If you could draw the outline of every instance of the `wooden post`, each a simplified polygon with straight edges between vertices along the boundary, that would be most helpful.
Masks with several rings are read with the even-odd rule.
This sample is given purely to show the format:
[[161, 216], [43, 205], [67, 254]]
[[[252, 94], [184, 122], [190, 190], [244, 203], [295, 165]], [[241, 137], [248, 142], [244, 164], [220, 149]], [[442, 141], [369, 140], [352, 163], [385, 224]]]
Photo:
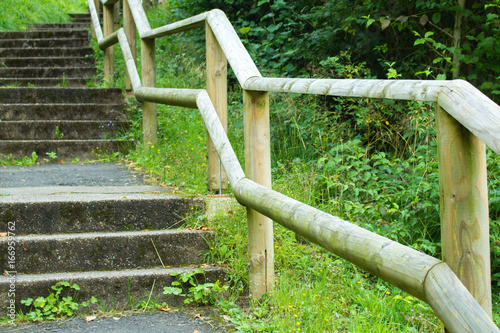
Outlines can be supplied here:
[[490, 317], [492, 313], [490, 260], [488, 198], [486, 170], [485, 144], [439, 106], [436, 111], [437, 129], [441, 218], [441, 236], [443, 259], [451, 268]]
[[[226, 133], [227, 133], [227, 60], [209, 25], [206, 24], [206, 72], [207, 77], [206, 88], [212, 102]], [[219, 159], [213, 143], [207, 131], [207, 165], [208, 179], [207, 184], [208, 190], [212, 191], [227, 190], [228, 186], [227, 176], [225, 171], [219, 163]], [[221, 181], [219, 184], [219, 170], [221, 175]]]
[[[103, 19], [104, 21], [103, 26], [103, 30], [104, 38], [113, 33], [114, 29], [114, 5], [104, 5], [103, 8]], [[104, 50], [104, 78], [111, 81], [113, 80], [114, 68], [114, 46], [110, 46]]]
[[[94, 4], [96, 9], [97, 15], [99, 17], [100, 17], [99, 13], [100, 11], [100, 1], [98, 0], [94, 0]], [[95, 31], [93, 23], [91, 26], [92, 37], [95, 37]]]
[[[156, 75], [155, 52], [155, 39], [141, 39], [141, 78], [143, 87], [156, 87]], [[148, 102], [143, 102], [142, 106], [143, 114], [143, 141], [145, 147], [149, 147], [157, 142], [157, 122], [156, 103]]]
[[113, 9], [114, 11], [114, 24], [116, 29], [118, 29], [120, 26], [120, 1], [117, 1], [114, 5]]
[[[123, 8], [124, 24], [124, 28], [130, 48], [135, 63], [137, 63], [136, 48], [136, 28], [128, 2], [128, 0], [123, 0]], [[131, 92], [132, 88], [130, 77], [127, 70], [125, 73], [125, 89]]]
[[[243, 90], [244, 117], [245, 159], [245, 169], [247, 177], [259, 184], [271, 188], [270, 128], [269, 111], [269, 93]], [[252, 209], [247, 208], [247, 213], [249, 257], [249, 285], [251, 297], [259, 300], [263, 294], [271, 292], [274, 286], [274, 257], [273, 234], [273, 221]]]

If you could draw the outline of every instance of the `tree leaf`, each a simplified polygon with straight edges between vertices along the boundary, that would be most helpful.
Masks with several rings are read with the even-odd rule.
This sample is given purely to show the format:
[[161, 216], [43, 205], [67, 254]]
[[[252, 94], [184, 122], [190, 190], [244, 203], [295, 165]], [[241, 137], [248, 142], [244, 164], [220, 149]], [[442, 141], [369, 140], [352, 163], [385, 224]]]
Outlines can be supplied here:
[[381, 18], [381, 29], [383, 30], [387, 28], [390, 24], [391, 22], [389, 18]]
[[420, 24], [423, 26], [425, 26], [428, 22], [428, 16], [425, 14], [421, 16], [419, 20]]
[[441, 13], [439, 12], [437, 12], [433, 14], [432, 19], [432, 20], [434, 24], [438, 24], [440, 22], [441, 18]]
[[248, 34], [250, 30], [250, 27], [243, 27], [239, 29], [240, 32], [244, 34]]

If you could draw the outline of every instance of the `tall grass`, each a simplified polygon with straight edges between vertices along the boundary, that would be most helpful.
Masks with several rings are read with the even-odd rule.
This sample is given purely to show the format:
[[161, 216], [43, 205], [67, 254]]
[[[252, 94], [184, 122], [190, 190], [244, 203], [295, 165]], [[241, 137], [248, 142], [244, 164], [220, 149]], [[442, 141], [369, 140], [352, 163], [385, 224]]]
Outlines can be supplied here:
[[0, 3], [0, 31], [9, 30], [24, 30], [30, 27], [34, 23], [59, 22], [67, 22], [70, 20], [66, 13], [86, 12], [86, 0], [44, 0], [40, 1], [24, 0], [2, 0]]

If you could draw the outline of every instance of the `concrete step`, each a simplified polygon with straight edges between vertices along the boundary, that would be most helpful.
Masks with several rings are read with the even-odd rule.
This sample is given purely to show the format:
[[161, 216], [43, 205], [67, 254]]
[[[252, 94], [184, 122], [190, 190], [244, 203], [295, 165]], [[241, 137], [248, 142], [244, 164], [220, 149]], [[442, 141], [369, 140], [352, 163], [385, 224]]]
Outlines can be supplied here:
[[[86, 271], [114, 270], [171, 266], [198, 265], [203, 263], [203, 252], [208, 250], [207, 242], [212, 238], [212, 233], [207, 231], [185, 230], [153, 230], [151, 231], [139, 231], [108, 233], [89, 233], [16, 236], [16, 253], [15, 268], [18, 274], [35, 274]], [[8, 267], [8, 253], [9, 241], [8, 237], [2, 237], [0, 241], [0, 267]]]
[[0, 78], [0, 87], [4, 86], [17, 87], [28, 87], [32, 86], [39, 87], [86, 87], [88, 82], [92, 79], [79, 78], [75, 78], [65, 77], [64, 80], [61, 76], [60, 78]]
[[0, 67], [0, 77], [5, 78], [29, 78], [33, 77], [38, 78], [62, 78], [64, 74], [64, 76], [70, 77], [74, 77], [91, 78], [96, 75], [96, 69], [94, 66], [82, 67], [30, 67], [29, 68], [13, 67], [9, 68], [5, 67]]
[[21, 103], [25, 104], [46, 103], [52, 103], [56, 101], [59, 103], [86, 103], [90, 101], [93, 103], [117, 103], [124, 102], [121, 89], [113, 88], [106, 89], [98, 88], [49, 88], [41, 87], [37, 88], [29, 87], [18, 87], [16, 88], [0, 88], [0, 104], [10, 104]]
[[84, 29], [64, 29], [60, 30], [35, 30], [13, 31], [0, 31], [0, 39], [9, 39], [13, 40], [18, 39], [60, 39], [77, 38], [82, 39], [89, 40], [89, 31]]
[[82, 120], [105, 119], [111, 119], [117, 121], [126, 121], [127, 117], [125, 112], [123, 103], [118, 103], [114, 104], [108, 103], [97, 104], [93, 103], [83, 104], [59, 104], [48, 103], [44, 104], [0, 104], [0, 119], [4, 121], [25, 120], [25, 119], [38, 120]]
[[136, 143], [132, 140], [4, 140], [0, 142], [0, 158], [7, 159], [11, 157], [16, 158], [22, 158], [26, 156], [31, 156], [34, 151], [41, 159], [45, 158], [49, 159], [47, 153], [54, 152], [57, 156], [56, 161], [78, 158], [82, 161], [88, 159], [99, 159], [105, 154], [111, 154], [115, 152], [120, 152], [127, 153]]
[[[148, 229], [153, 230], [162, 230], [182, 227], [188, 215], [203, 212], [206, 203], [199, 197], [183, 197], [172, 195], [166, 192], [158, 192], [157, 187], [147, 186], [132, 186], [133, 188], [121, 186], [75, 186], [67, 187], [63, 179], [53, 179], [59, 186], [54, 186], [39, 188], [0, 188], [0, 232], [7, 232], [9, 222], [16, 222], [16, 235], [69, 233], [137, 231]], [[23, 175], [23, 171], [18, 169], [12, 170], [2, 170], [2, 177], [16, 177], [28, 179], [34, 175]], [[78, 183], [78, 179], [85, 183], [85, 171], [82, 175], [76, 173], [71, 181]], [[38, 172], [34, 171], [42, 177], [56, 177], [42, 171]], [[108, 183], [115, 183], [110, 179]]]
[[64, 29], [86, 29], [90, 26], [85, 22], [81, 23], [37, 23], [33, 24], [33, 28], [36, 30], [43, 30]]
[[29, 48], [52, 47], [85, 47], [89, 45], [89, 38], [60, 38], [58, 39], [0, 39], [0, 48]]
[[4, 58], [7, 57], [20, 57], [24, 58], [37, 57], [91, 57], [94, 53], [91, 47], [78, 47], [68, 48], [60, 47], [58, 48], [29, 48], [31, 49], [23, 48], [8, 48], [0, 49], [0, 57]]
[[[181, 298], [163, 294], [163, 287], [168, 286], [177, 279], [169, 274], [174, 272], [181, 273], [193, 272], [197, 267], [183, 267], [181, 268], [170, 268], [111, 271], [97, 271], [73, 273], [64, 273], [21, 275], [15, 275], [15, 301], [16, 309], [27, 310], [19, 301], [30, 297], [35, 298], [40, 296], [47, 297], [50, 293], [50, 287], [61, 281], [75, 283], [80, 286], [79, 297], [80, 302], [89, 300], [93, 296], [108, 305], [114, 305], [116, 309], [130, 308], [130, 301], [138, 302], [149, 299], [150, 292], [156, 298], [159, 303], [167, 302], [169, 306], [179, 306], [183, 304]], [[222, 284], [225, 279], [225, 272], [220, 267], [203, 267], [204, 275], [195, 275], [196, 280], [200, 283], [221, 281]], [[7, 310], [10, 300], [9, 293], [12, 276], [0, 275], [0, 307]]]
[[0, 122], [0, 140], [52, 140], [65, 139], [76, 140], [101, 139], [105, 138], [112, 139], [117, 137], [131, 126], [129, 122], [119, 122], [111, 120], [48, 120], [25, 120], [21, 121], [4, 121]]
[[4, 57], [0, 59], [0, 66], [11, 67], [80, 67], [78, 66], [86, 67], [95, 66], [95, 59], [92, 57], [24, 57], [22, 58]]

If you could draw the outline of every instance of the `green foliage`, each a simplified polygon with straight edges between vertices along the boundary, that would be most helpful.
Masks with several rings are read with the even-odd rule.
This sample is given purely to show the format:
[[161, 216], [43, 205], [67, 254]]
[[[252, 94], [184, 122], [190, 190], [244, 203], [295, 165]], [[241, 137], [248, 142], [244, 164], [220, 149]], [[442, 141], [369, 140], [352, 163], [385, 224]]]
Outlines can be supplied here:
[[7, 165], [24, 166], [28, 166], [35, 165], [38, 159], [38, 154], [37, 156], [36, 152], [32, 152], [31, 157], [25, 156], [21, 159], [13, 158], [11, 153], [8, 157], [6, 156], [1, 156], [0, 154], [0, 165]]
[[[48, 320], [53, 320], [58, 318], [74, 316], [80, 307], [87, 307], [88, 305], [97, 303], [97, 299], [93, 297], [87, 302], [78, 303], [75, 299], [80, 288], [77, 284], [71, 284], [66, 281], [62, 281], [51, 287], [55, 292], [50, 293], [50, 295], [46, 297], [41, 296], [33, 300], [33, 298], [29, 298], [21, 301], [21, 303], [28, 307], [32, 306], [32, 310], [26, 314], [26, 318], [33, 321]], [[67, 290], [67, 296], [62, 296], [63, 290]]]
[[86, 0], [74, 0], [70, 1], [62, 0], [47, 0], [41, 1], [19, 0], [2, 0], [0, 3], [0, 31], [5, 30], [23, 30], [30, 27], [32, 23], [57, 22], [70, 22], [67, 13], [82, 12], [86, 10]]
[[171, 295], [175, 295], [184, 297], [184, 303], [188, 304], [195, 303], [193, 304], [204, 305], [213, 304], [221, 297], [221, 293], [225, 292], [229, 288], [227, 285], [221, 286], [219, 279], [214, 283], [209, 283], [199, 284], [197, 280], [197, 276], [205, 274], [202, 268], [199, 268], [193, 271], [182, 273], [173, 272], [169, 275], [177, 277], [177, 281], [172, 282], [172, 287], [164, 287], [164, 294]]

